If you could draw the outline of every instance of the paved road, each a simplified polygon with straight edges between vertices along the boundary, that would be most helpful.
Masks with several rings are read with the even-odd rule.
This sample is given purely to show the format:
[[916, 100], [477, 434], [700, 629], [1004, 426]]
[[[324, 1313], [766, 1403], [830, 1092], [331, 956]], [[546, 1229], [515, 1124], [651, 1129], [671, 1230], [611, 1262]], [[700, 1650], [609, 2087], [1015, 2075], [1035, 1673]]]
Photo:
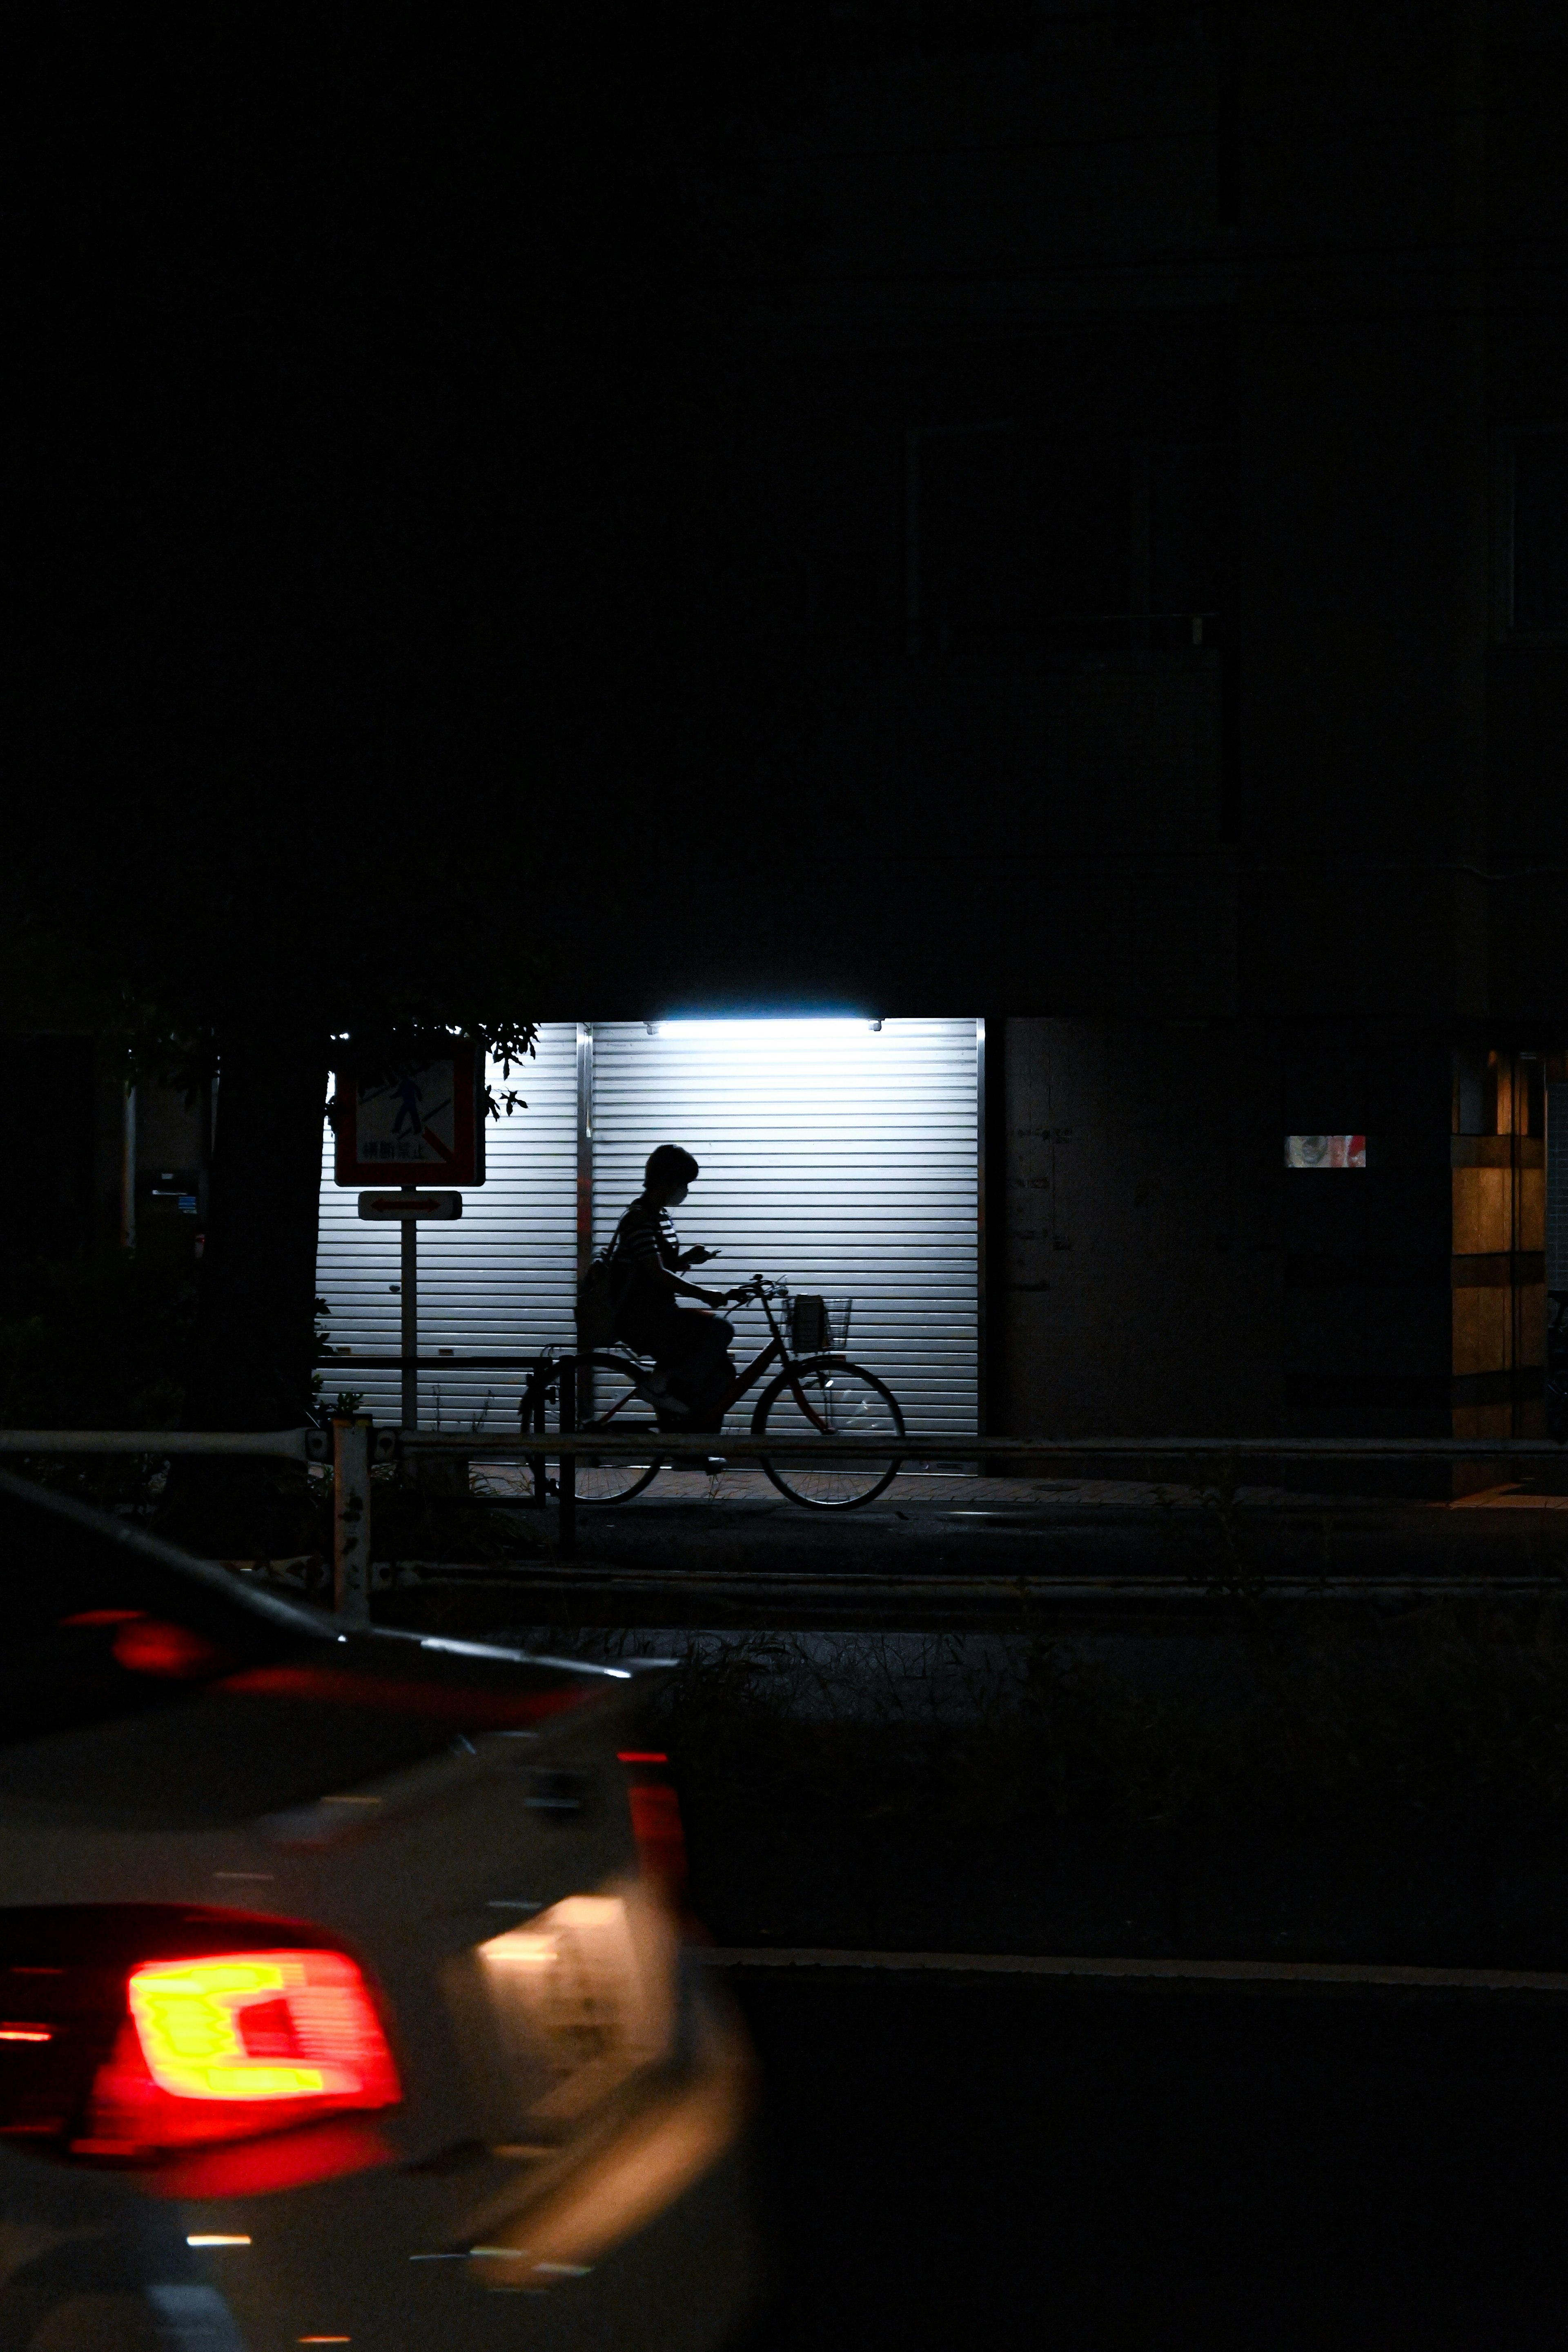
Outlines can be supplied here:
[[736, 1983], [767, 2071], [757, 2178], [773, 2270], [767, 2302], [734, 2352], [1048, 2347], [1055, 2352], [1186, 2347], [1237, 2352], [1531, 2352], [1568, 2340], [1568, 2263], [1563, 2255], [1568, 2001], [1433, 1995], [1306, 1995], [963, 1979], [747, 1977]]

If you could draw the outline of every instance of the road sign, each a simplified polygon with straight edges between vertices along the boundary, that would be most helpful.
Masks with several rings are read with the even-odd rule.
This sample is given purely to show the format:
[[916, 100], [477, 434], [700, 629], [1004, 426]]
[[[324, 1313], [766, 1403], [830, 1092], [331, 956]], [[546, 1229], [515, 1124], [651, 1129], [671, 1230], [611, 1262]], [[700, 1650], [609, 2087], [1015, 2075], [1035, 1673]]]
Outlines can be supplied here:
[[358, 1215], [363, 1220], [457, 1220], [462, 1216], [462, 1199], [458, 1192], [362, 1192], [359, 1196]]
[[485, 1181], [483, 1098], [478, 1050], [466, 1047], [392, 1077], [362, 1082], [353, 1071], [339, 1071], [335, 1108], [335, 1182], [345, 1189], [376, 1182], [482, 1185]]

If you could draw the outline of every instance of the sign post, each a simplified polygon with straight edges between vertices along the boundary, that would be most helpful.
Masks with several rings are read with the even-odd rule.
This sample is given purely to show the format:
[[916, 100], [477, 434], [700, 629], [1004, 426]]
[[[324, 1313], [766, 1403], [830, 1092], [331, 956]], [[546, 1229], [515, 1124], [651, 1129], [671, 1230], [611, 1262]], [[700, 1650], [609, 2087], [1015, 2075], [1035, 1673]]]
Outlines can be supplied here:
[[331, 1423], [333, 1469], [333, 1610], [342, 1620], [360, 1625], [368, 1624], [371, 1578], [370, 1482], [370, 1421], [367, 1415], [334, 1415]]
[[400, 1419], [403, 1428], [417, 1427], [417, 1229], [420, 1220], [458, 1220], [462, 1214], [461, 1194], [455, 1192], [423, 1192], [407, 1184], [394, 1193], [361, 1192], [357, 1213], [363, 1221], [384, 1221], [395, 1218], [400, 1222], [401, 1386]]
[[485, 1181], [483, 1097], [479, 1050], [465, 1049], [391, 1078], [363, 1082], [351, 1071], [339, 1072], [335, 1112], [335, 1182], [342, 1188], [391, 1180], [396, 1192], [360, 1192], [358, 1216], [368, 1223], [395, 1219], [400, 1226], [400, 1281], [401, 1425], [411, 1432], [418, 1427], [417, 1226], [420, 1220], [453, 1221], [462, 1216], [459, 1192], [420, 1192], [420, 1178], [437, 1174], [449, 1185], [481, 1186]]

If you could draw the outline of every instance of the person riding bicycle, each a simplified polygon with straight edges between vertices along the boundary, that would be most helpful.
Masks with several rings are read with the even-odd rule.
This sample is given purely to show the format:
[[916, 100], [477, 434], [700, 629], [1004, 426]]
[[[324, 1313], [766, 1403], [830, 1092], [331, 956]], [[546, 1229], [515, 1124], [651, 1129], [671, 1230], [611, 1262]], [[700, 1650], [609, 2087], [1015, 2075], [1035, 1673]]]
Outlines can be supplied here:
[[654, 1357], [657, 1373], [647, 1385], [662, 1423], [691, 1431], [720, 1427], [720, 1402], [735, 1371], [728, 1351], [734, 1327], [713, 1313], [681, 1311], [677, 1297], [692, 1297], [710, 1310], [727, 1304], [731, 1293], [708, 1290], [684, 1278], [688, 1271], [717, 1254], [699, 1244], [682, 1252], [668, 1213], [683, 1202], [700, 1169], [693, 1155], [676, 1144], [663, 1144], [651, 1152], [645, 1168], [645, 1189], [622, 1217], [608, 1257], [616, 1290], [616, 1336], [638, 1353]]

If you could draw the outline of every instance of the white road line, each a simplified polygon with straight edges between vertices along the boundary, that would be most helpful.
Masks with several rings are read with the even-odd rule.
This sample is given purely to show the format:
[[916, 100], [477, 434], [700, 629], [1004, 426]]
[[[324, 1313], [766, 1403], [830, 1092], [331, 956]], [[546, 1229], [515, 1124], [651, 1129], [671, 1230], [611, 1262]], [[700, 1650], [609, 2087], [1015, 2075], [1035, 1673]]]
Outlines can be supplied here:
[[730, 1968], [883, 1971], [892, 1973], [969, 1973], [1061, 1978], [1135, 1979], [1451, 1990], [1498, 1992], [1522, 1991], [1568, 1993], [1568, 1973], [1501, 1969], [1310, 1962], [1055, 1957], [981, 1954], [752, 1948], [698, 1948], [694, 1957], [709, 1966]]

